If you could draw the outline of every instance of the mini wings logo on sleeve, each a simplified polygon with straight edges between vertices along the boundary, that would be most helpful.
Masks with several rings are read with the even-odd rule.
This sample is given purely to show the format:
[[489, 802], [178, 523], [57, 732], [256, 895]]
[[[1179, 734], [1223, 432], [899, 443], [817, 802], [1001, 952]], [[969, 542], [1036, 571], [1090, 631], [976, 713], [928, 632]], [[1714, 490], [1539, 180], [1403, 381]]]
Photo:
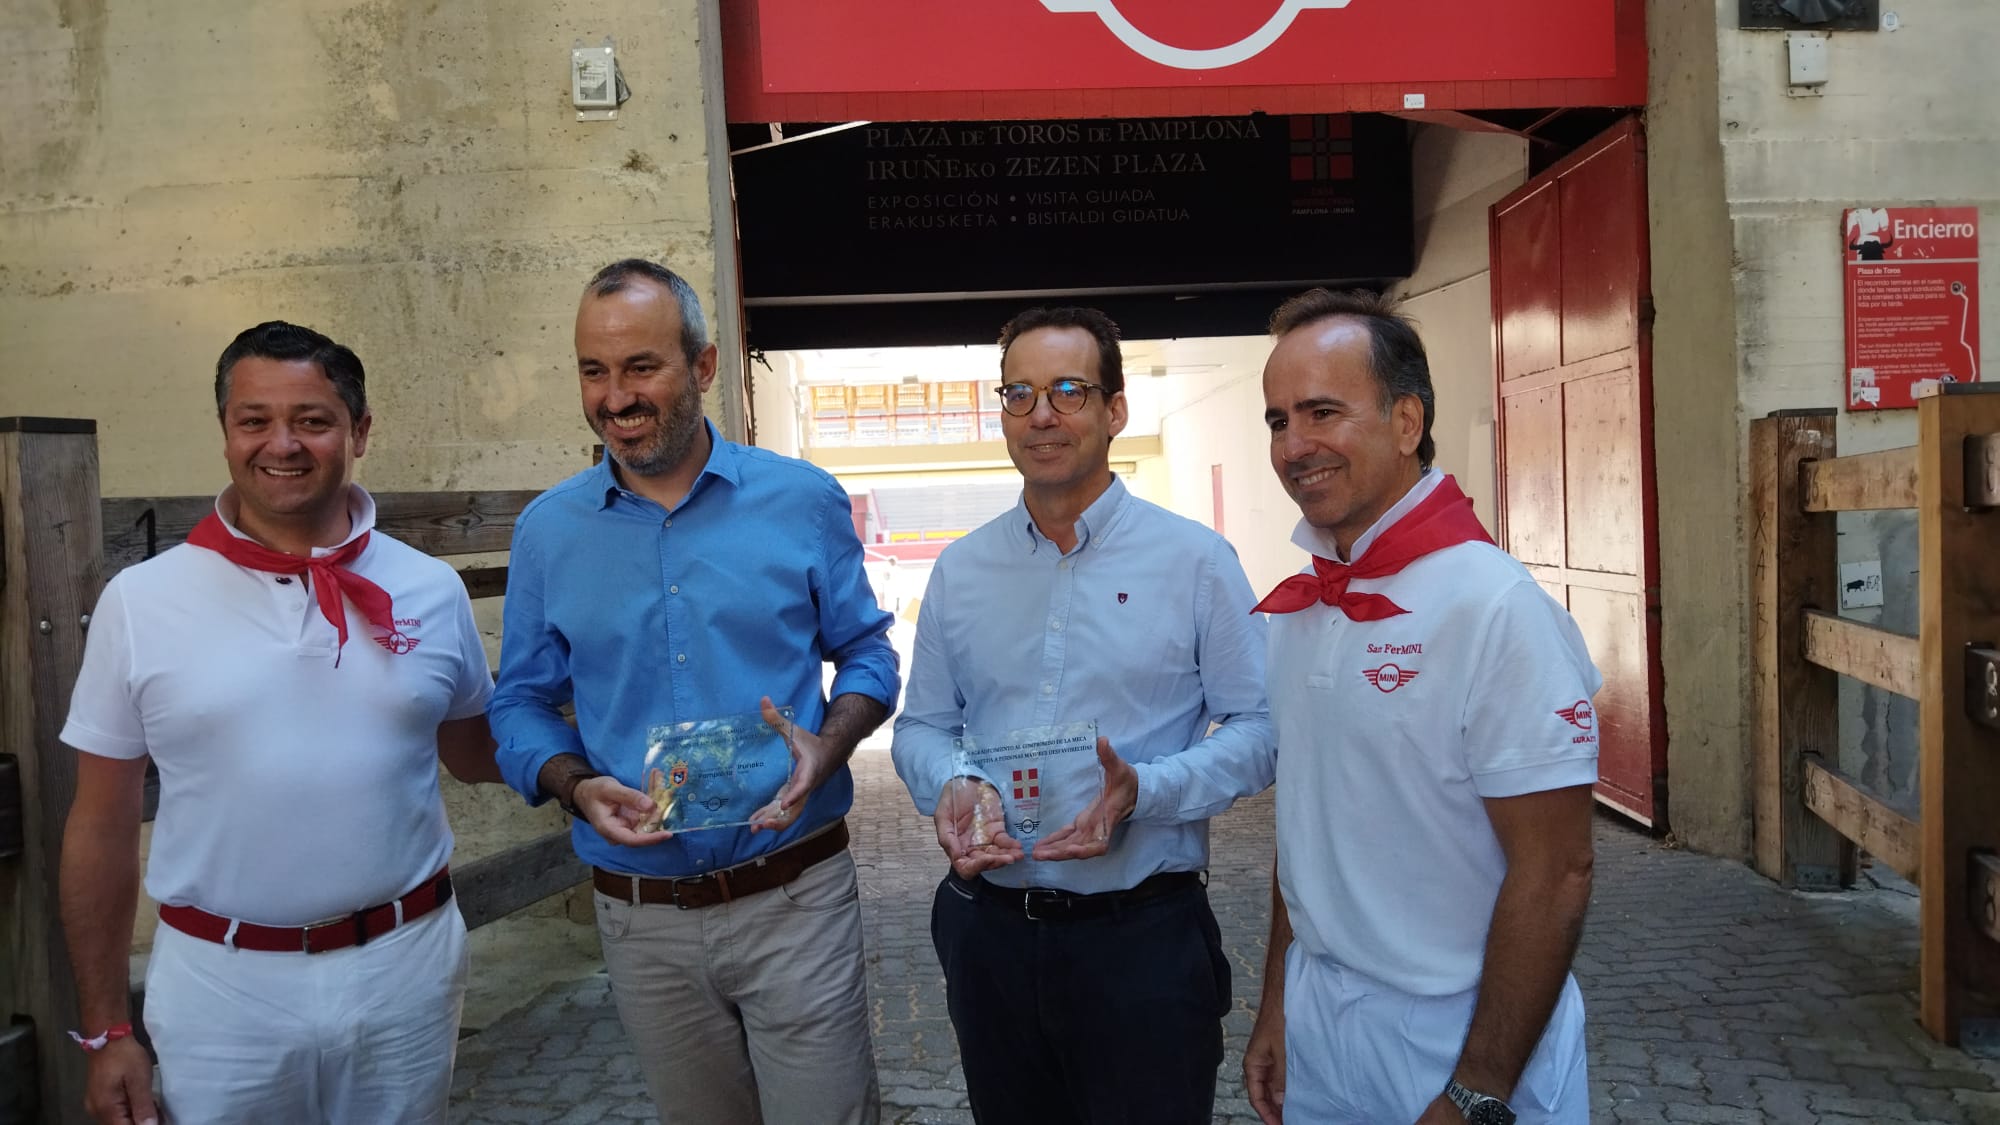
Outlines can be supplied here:
[[1568, 723], [1584, 731], [1591, 731], [1594, 726], [1594, 712], [1588, 700], [1580, 700], [1573, 705], [1555, 710], [1555, 714]]
[[1373, 686], [1385, 693], [1393, 692], [1419, 675], [1419, 670], [1401, 667], [1393, 663], [1386, 663], [1376, 668], [1364, 670], [1360, 674]]

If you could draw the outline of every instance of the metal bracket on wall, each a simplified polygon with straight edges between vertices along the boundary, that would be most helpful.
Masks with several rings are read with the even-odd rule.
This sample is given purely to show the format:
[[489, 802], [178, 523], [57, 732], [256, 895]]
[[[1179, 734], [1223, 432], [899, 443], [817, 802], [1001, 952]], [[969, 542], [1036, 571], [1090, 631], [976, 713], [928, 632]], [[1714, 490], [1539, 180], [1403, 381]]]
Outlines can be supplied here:
[[1966, 1055], [1976, 1058], [1987, 1059], [2000, 1058], [2000, 1019], [1990, 1018], [1970, 1017], [1962, 1020], [1960, 1026], [1960, 1047]]
[[25, 822], [18, 760], [13, 754], [0, 754], [0, 859], [15, 857], [23, 853], [25, 841]]
[[1989, 643], [1974, 643], [1966, 646], [1965, 673], [1965, 704], [1968, 715], [1974, 722], [1993, 730], [2000, 730], [2000, 649]]
[[1971, 922], [1992, 941], [2000, 942], [2000, 858], [1989, 852], [1982, 851], [1971, 854], [1968, 883], [1967, 906]]

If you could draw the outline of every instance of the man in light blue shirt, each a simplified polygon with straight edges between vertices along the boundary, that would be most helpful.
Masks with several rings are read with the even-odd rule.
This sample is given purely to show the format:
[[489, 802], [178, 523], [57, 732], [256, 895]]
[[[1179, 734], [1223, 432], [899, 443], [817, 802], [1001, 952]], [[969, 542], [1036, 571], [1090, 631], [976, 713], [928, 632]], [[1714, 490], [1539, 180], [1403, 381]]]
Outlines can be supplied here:
[[[867, 581], [846, 491], [812, 465], [723, 440], [701, 411], [717, 362], [697, 297], [682, 278], [651, 262], [628, 260], [605, 268], [588, 285], [577, 316], [576, 347], [585, 416], [606, 445], [605, 461], [551, 489], [523, 510], [513, 540], [499, 679], [491, 712], [503, 778], [534, 805], [553, 798], [572, 813], [576, 853], [592, 866], [598, 924], [615, 998], [663, 1122], [793, 1125], [876, 1121], [879, 1113], [868, 1027], [858, 894], [844, 819], [854, 792], [847, 761], [857, 743], [886, 719], [900, 685], [888, 625]], [[652, 727], [761, 712], [775, 727], [792, 727], [793, 764], [751, 826], [661, 834], [645, 784]], [[821, 692], [823, 663], [836, 665], [830, 704]], [[574, 728], [559, 709], [574, 702]]]
[[[919, 810], [932, 816], [952, 868], [936, 893], [932, 925], [974, 1114], [983, 1125], [1209, 1122], [1222, 1047], [1220, 1020], [1230, 1006], [1230, 970], [1203, 887], [1208, 819], [1272, 784], [1275, 742], [1264, 693], [1265, 625], [1235, 553], [1217, 533], [1132, 496], [1109, 469], [1109, 446], [1127, 416], [1117, 326], [1094, 309], [1033, 309], [1012, 320], [1001, 335], [1005, 441], [1024, 484], [1021, 504], [942, 552], [919, 613], [908, 695], [895, 729], [894, 761]], [[1046, 826], [1029, 848], [1014, 837], [992, 781], [959, 764], [955, 736], [991, 743], [1016, 730], [1094, 720], [1103, 789], [1068, 825]]]

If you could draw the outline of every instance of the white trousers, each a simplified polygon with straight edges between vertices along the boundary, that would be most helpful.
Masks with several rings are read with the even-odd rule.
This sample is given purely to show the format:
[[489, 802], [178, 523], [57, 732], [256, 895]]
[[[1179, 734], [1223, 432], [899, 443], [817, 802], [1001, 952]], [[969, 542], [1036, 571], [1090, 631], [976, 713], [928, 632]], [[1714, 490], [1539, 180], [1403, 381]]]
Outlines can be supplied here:
[[792, 883], [729, 902], [685, 911], [671, 905], [631, 905], [598, 893], [594, 899], [599, 932], [616, 1005], [663, 1125], [875, 1125], [880, 1113], [870, 1034], [856, 869], [850, 852], [844, 851], [807, 869]]
[[[1440, 997], [1412, 996], [1293, 946], [1287, 953], [1285, 991], [1286, 1043], [1285, 1119], [1288, 1125], [1376, 1125], [1414, 1122], [1444, 1089], [1456, 1065], [1472, 1017], [1475, 991]], [[1573, 976], [1567, 981], [1542, 1038], [1509, 1102], [1520, 1125], [1588, 1125], [1590, 1106], [1582, 997]]]
[[455, 902], [356, 947], [316, 955], [235, 950], [159, 926], [146, 977], [144, 1021], [159, 1057], [162, 1109], [170, 1125], [444, 1125], [468, 964], [465, 927]]

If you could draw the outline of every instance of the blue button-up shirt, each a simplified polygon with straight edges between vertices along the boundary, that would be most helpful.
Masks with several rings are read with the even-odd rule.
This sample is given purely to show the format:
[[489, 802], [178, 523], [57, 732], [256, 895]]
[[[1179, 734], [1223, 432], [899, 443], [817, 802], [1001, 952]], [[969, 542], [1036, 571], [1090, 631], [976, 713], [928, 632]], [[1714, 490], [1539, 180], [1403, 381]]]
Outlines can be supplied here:
[[1128, 889], [1156, 872], [1200, 870], [1208, 864], [1207, 819], [1273, 783], [1276, 742], [1264, 691], [1265, 619], [1250, 611], [1256, 600], [1231, 546], [1213, 531], [1137, 498], [1117, 479], [1076, 521], [1077, 546], [1065, 554], [1036, 529], [1024, 503], [945, 549], [935, 567], [920, 611], [904, 711], [895, 723], [894, 764], [922, 813], [932, 814], [942, 785], [955, 773], [952, 739], [962, 733], [991, 737], [1023, 728], [1089, 720], [1139, 776], [1137, 806], [1103, 857], [1055, 862], [1023, 860], [983, 875], [999, 885], [1052, 887], [1083, 893]]
[[[886, 636], [892, 617], [878, 607], [865, 574], [847, 493], [829, 474], [802, 461], [727, 442], [709, 425], [713, 453], [689, 493], [671, 511], [620, 486], [609, 459], [549, 490], [523, 509], [513, 537], [499, 677], [490, 712], [503, 778], [534, 805], [546, 799], [536, 783], [541, 768], [558, 753], [580, 754], [597, 770], [641, 790], [648, 731], [656, 725], [755, 712], [763, 695], [793, 709], [801, 728], [818, 731], [825, 715], [822, 663], [836, 665], [830, 694], [860, 693], [893, 707], [899, 685], [896, 654]], [[679, 834], [651, 847], [613, 846], [581, 819], [572, 828], [572, 842], [584, 863], [651, 877], [699, 874], [780, 848], [844, 815], [852, 804], [852, 776], [844, 766], [812, 793], [795, 824], [781, 833], [720, 829]], [[568, 726], [558, 708], [573, 700], [577, 727]]]

